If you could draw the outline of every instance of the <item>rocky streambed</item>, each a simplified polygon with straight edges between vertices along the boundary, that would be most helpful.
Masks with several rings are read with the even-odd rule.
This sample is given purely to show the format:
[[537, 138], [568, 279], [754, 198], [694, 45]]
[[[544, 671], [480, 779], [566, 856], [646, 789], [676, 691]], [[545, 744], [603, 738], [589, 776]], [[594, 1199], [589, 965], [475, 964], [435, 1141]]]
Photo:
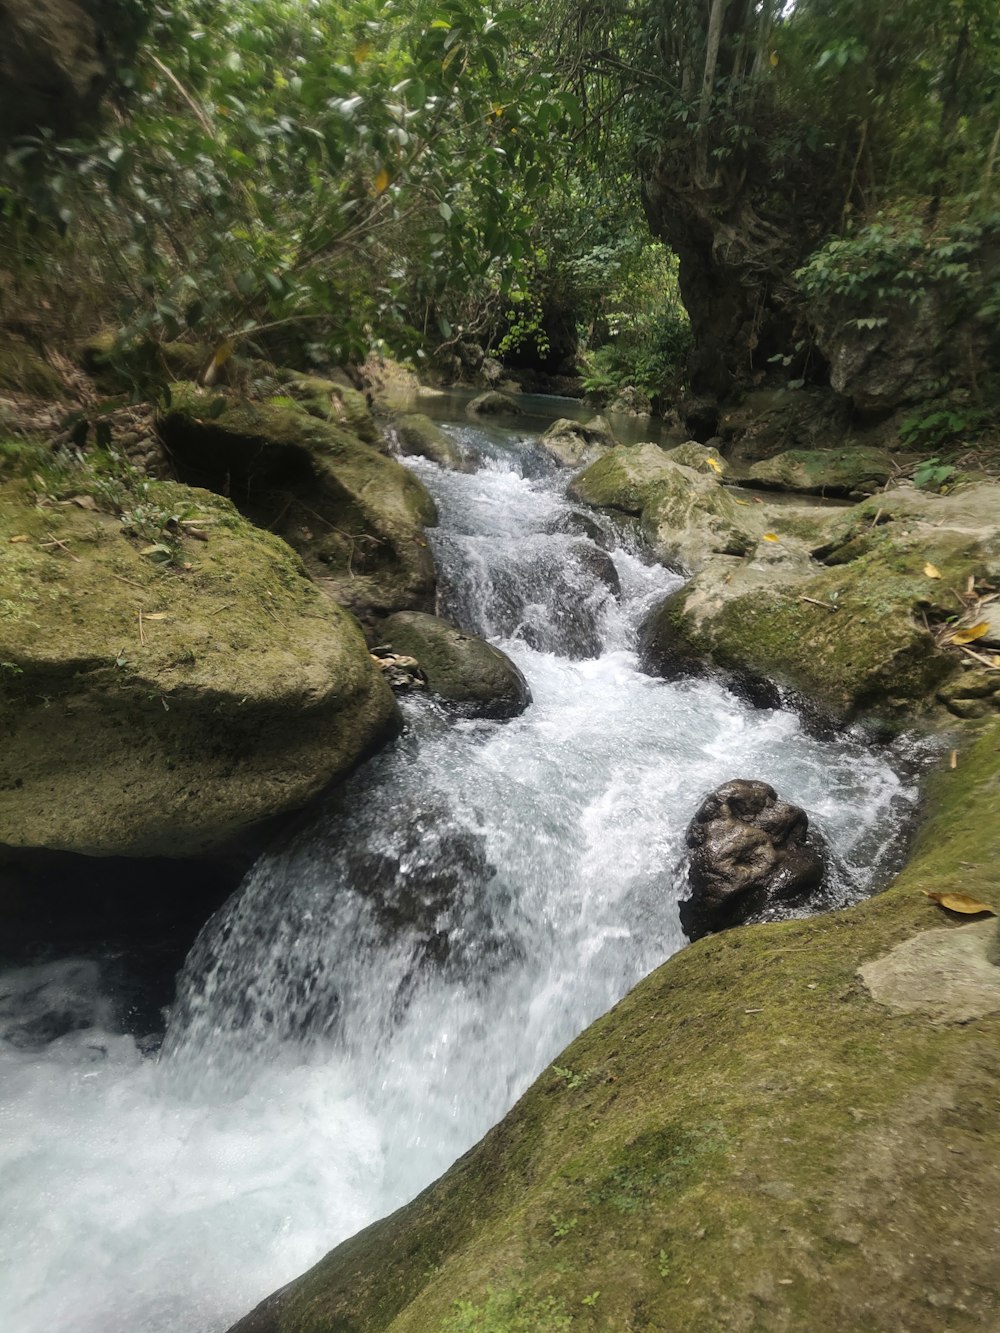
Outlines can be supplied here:
[[[946, 643], [945, 582], [961, 582], [963, 618], [986, 601], [994, 566], [985, 498], [880, 495], [855, 507], [769, 506], [721, 484], [727, 460], [705, 446], [618, 446], [596, 428], [551, 449], [517, 423], [406, 424], [411, 472], [328, 421], [304, 428], [286, 405], [249, 413], [178, 390], [165, 430], [183, 467], [232, 496], [202, 512], [277, 528], [318, 581], [361, 613], [379, 662], [413, 660], [403, 734], [265, 853], [190, 951], [163, 1044], [125, 1022], [106, 956], [52, 956], [3, 976], [8, 1273], [2, 1289], [16, 1328], [220, 1329], [264, 1294], [430, 1183], [497, 1121], [567, 1043], [684, 943], [678, 904], [688, 894], [686, 830], [707, 792], [734, 777], [758, 779], [804, 810], [827, 851], [825, 876], [805, 875], [789, 924], [740, 930], [684, 950], [555, 1062], [507, 1119], [429, 1193], [346, 1245], [251, 1319], [247, 1328], [465, 1328], [493, 1319], [545, 1330], [600, 1316], [609, 1327], [652, 1327], [691, 1275], [690, 1245], [727, 1242], [722, 1199], [736, 1188], [752, 1252], [767, 1228], [753, 1220], [754, 1186], [726, 1174], [755, 1156], [744, 1131], [772, 1106], [775, 1124], [827, 1143], [802, 1080], [831, 1080], [866, 1118], [871, 1070], [896, 1067], [897, 1049], [852, 981], [854, 953], [900, 937], [916, 918], [890, 894], [846, 916], [809, 917], [863, 899], [898, 866], [917, 791], [911, 747], [877, 748], [863, 731], [829, 733], [830, 724], [873, 709], [885, 734], [924, 708], [952, 711], [967, 673]], [[277, 643], [297, 642], [313, 614], [313, 585], [290, 563], [264, 610]], [[43, 507], [30, 556], [120, 547], [74, 527], [88, 506]], [[381, 670], [362, 647], [351, 658], [381, 712], [371, 737], [396, 715]], [[812, 1209], [814, 1184], [769, 1162], [763, 1184]], [[743, 1289], [691, 1314], [692, 1328], [742, 1316]], [[314, 715], [310, 744], [346, 734], [335, 710]], [[829, 628], [805, 642], [783, 627], [788, 608]], [[967, 784], [970, 819], [994, 770], [984, 757]], [[781, 688], [811, 692], [812, 721], [782, 706]], [[326, 696], [352, 715], [340, 667], [326, 674]], [[726, 650], [718, 625], [747, 622], [754, 631]], [[854, 563], [852, 591], [814, 584]], [[849, 1018], [858, 1024], [864, 1055], [852, 1070]], [[114, 563], [145, 595], [150, 571]], [[815, 1147], [820, 1173], [835, 1172], [835, 1156]], [[890, 644], [878, 616], [912, 636]], [[788, 1072], [782, 1013], [796, 1034]], [[221, 597], [212, 645], [229, 622]], [[384, 1253], [413, 1254], [386, 1274]], [[765, 895], [751, 904], [759, 917], [775, 914]], [[885, 1104], [907, 1081], [884, 1080]], [[176, 700], [158, 680], [165, 715]]]

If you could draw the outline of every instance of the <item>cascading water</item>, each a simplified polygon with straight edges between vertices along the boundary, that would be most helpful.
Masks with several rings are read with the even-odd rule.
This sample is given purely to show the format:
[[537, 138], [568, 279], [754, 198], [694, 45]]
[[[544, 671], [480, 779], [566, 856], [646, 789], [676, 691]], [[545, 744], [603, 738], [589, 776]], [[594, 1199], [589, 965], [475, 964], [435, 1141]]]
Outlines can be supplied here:
[[[677, 915], [683, 831], [703, 792], [732, 776], [762, 777], [808, 811], [835, 853], [831, 906], [859, 897], [887, 875], [899, 853], [898, 831], [916, 795], [893, 755], [874, 753], [857, 737], [824, 744], [806, 735], [790, 711], [752, 711], [713, 682], [664, 683], [640, 673], [633, 646], [643, 612], [680, 580], [641, 559], [609, 522], [575, 510], [529, 438], [489, 428], [452, 428], [480, 465], [469, 475], [414, 465], [439, 502], [443, 523], [433, 536], [446, 613], [510, 652], [531, 683], [533, 706], [509, 723], [458, 721], [425, 697], [406, 701], [407, 732], [352, 780], [312, 821], [259, 861], [238, 893], [204, 929], [187, 962], [158, 1062], [119, 1031], [95, 963], [73, 959], [0, 975], [0, 1192], [0, 1326], [12, 1333], [192, 1333], [219, 1329], [346, 1236], [411, 1197], [476, 1140], [576, 1033], [684, 942]], [[45, 1022], [62, 1014], [56, 1040]]]

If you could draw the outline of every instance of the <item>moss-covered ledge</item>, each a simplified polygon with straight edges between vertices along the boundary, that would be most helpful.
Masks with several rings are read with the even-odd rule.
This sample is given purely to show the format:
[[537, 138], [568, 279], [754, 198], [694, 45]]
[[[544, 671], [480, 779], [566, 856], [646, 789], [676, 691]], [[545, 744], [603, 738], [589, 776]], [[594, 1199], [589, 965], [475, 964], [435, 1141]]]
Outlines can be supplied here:
[[917, 932], [949, 925], [920, 890], [958, 889], [1000, 906], [995, 867], [1000, 861], [1000, 723], [992, 722], [959, 746], [957, 768], [938, 771], [929, 784], [928, 815], [908, 865], [890, 890], [851, 910], [814, 919], [746, 928], [706, 939], [674, 956], [571, 1045], [483, 1141], [412, 1203], [346, 1242], [237, 1325], [238, 1333], [490, 1333], [578, 1329], [621, 1330], [923, 1330], [996, 1328], [1000, 1309], [1000, 1267], [996, 1262], [996, 1221], [1000, 1207], [1000, 1013], [963, 1024], [941, 1024], [919, 1015], [896, 1016], [869, 996], [857, 969]]

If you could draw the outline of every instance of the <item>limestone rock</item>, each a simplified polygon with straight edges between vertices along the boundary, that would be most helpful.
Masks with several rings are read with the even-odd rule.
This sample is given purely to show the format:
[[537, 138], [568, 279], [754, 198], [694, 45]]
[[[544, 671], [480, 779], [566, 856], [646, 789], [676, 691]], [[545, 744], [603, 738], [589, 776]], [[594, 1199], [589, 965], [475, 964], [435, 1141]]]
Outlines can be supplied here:
[[417, 612], [400, 612], [383, 621], [380, 631], [393, 650], [414, 657], [426, 675], [429, 691], [477, 716], [504, 718], [521, 714], [531, 701], [530, 690], [521, 672], [504, 653], [481, 639], [458, 629], [439, 617]]
[[607, 452], [570, 483], [569, 493], [573, 498], [598, 507], [613, 508], [634, 515], [640, 514], [657, 484], [665, 480], [676, 479], [678, 466], [654, 443], [642, 443], [631, 446], [620, 446]]
[[511, 395], [498, 390], [489, 390], [472, 399], [467, 406], [467, 414], [471, 417], [504, 415], [515, 416], [521, 415], [521, 409], [516, 399]]
[[173, 483], [149, 483], [148, 504], [197, 519], [205, 541], [182, 540], [183, 565], [167, 568], [112, 515], [73, 504], [37, 509], [17, 481], [0, 487], [0, 550], [3, 563], [0, 635], [0, 843], [21, 848], [52, 848], [105, 856], [195, 856], [221, 848], [262, 820], [300, 807], [386, 739], [397, 726], [395, 705], [373, 664], [356, 621], [317, 590], [285, 542], [246, 523], [226, 498]]
[[824, 865], [815, 840], [809, 838], [808, 817], [801, 808], [778, 799], [776, 791], [765, 782], [736, 779], [722, 785], [703, 800], [685, 834], [690, 853], [688, 879], [692, 897], [681, 903], [681, 922], [690, 940], [743, 921], [773, 901], [801, 898], [820, 886]]
[[423, 527], [436, 521], [435, 505], [417, 477], [337, 425], [320, 421], [292, 407], [250, 403], [183, 383], [171, 386], [170, 405], [160, 418], [159, 429], [184, 481], [228, 493], [240, 510], [261, 527], [279, 534], [300, 554], [310, 574], [334, 599], [363, 616], [432, 605], [436, 575]]
[[881, 449], [862, 447], [836, 449], [789, 450], [752, 465], [744, 484], [768, 489], [836, 496], [870, 493], [884, 486], [896, 472], [896, 465], [891, 455]]
[[588, 424], [568, 419], [558, 419], [540, 436], [539, 445], [560, 467], [576, 467], [594, 462], [616, 444], [605, 418], [595, 417]]
[[410, 413], [397, 418], [388, 426], [388, 434], [394, 441], [402, 454], [423, 456], [449, 470], [468, 472], [473, 466], [456, 441], [430, 419], [425, 413]]

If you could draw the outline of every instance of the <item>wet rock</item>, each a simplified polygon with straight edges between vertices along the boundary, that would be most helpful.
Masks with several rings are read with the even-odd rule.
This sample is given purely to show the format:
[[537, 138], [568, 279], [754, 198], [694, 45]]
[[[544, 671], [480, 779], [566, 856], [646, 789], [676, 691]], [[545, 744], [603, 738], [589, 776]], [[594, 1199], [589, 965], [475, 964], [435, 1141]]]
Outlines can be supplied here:
[[772, 902], [799, 899], [820, 886], [823, 874], [823, 860], [814, 837], [809, 835], [808, 818], [802, 809], [779, 799], [773, 787], [761, 781], [735, 779], [720, 786], [704, 800], [686, 832], [686, 843], [690, 850], [688, 880], [692, 896], [680, 904], [682, 926], [690, 939], [743, 922]]
[[520, 670], [505, 654], [480, 638], [460, 630], [437, 616], [415, 612], [404, 612], [388, 617], [379, 630], [395, 651], [404, 653], [418, 664], [431, 692], [475, 716], [505, 718], [521, 714], [531, 701], [530, 690]]
[[596, 416], [588, 424], [566, 419], [558, 419], [540, 436], [539, 445], [560, 467], [577, 467], [592, 463], [612, 449], [616, 442], [605, 419]]
[[595, 517], [578, 510], [569, 510], [559, 514], [558, 518], [546, 527], [546, 532], [568, 534], [585, 538], [606, 551], [612, 549], [614, 542]]
[[580, 540], [572, 542], [571, 553], [574, 561], [591, 578], [596, 582], [603, 584], [616, 599], [621, 597], [621, 584], [617, 569], [611, 556], [604, 548], [588, 540]]
[[490, 390], [471, 399], [466, 409], [468, 415], [472, 417], [503, 415], [518, 416], [522, 414], [520, 406], [517, 401], [512, 395], [496, 390]]
[[466, 472], [473, 470], [472, 462], [452, 438], [423, 413], [412, 413], [401, 416], [391, 423], [387, 432], [402, 454], [409, 456], [422, 456], [450, 470]]
[[172, 385], [170, 405], [159, 419], [158, 428], [184, 481], [229, 495], [238, 508], [257, 525], [281, 536], [298, 552], [312, 578], [338, 602], [363, 617], [433, 604], [435, 567], [423, 530], [437, 521], [434, 503], [419, 480], [396, 460], [388, 458], [340, 426], [317, 420], [297, 408], [248, 402], [189, 384]]
[[372, 659], [393, 691], [398, 693], [427, 690], [427, 677], [416, 658], [395, 653], [385, 645], [372, 649]]

